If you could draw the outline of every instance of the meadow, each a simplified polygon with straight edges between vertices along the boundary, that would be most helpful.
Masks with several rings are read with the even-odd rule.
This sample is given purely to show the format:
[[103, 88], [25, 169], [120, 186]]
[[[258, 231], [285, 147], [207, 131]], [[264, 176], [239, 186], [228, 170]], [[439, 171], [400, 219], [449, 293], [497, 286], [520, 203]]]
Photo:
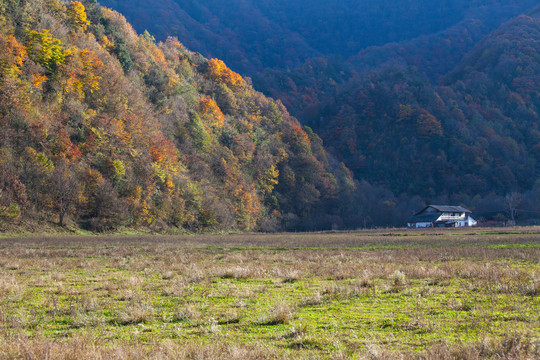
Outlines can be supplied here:
[[531, 359], [540, 357], [540, 227], [506, 229], [380, 230], [329, 233], [156, 236], [21, 236], [0, 238], [0, 359], [176, 359], [417, 359]]

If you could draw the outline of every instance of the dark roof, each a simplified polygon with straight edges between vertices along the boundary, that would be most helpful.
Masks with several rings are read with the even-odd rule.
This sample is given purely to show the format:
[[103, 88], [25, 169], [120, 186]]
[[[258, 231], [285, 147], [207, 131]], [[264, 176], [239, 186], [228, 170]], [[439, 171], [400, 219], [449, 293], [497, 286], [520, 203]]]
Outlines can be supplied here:
[[471, 213], [471, 211], [463, 207], [459, 206], [438, 205], [428, 205], [423, 209], [419, 212], [416, 214], [419, 214], [426, 210], [426, 209], [431, 207], [432, 208], [440, 212], [460, 212]]
[[430, 214], [426, 214], [416, 215], [409, 218], [407, 220], [408, 223], [429, 222], [434, 222], [442, 215], [438, 213], [432, 213]]

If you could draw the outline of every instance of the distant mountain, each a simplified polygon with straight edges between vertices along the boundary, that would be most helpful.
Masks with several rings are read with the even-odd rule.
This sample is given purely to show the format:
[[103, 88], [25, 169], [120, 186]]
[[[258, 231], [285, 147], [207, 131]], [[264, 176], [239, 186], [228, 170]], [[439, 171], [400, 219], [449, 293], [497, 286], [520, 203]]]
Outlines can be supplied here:
[[314, 57], [337, 55], [347, 58], [371, 46], [382, 46], [388, 43], [404, 41], [439, 32], [468, 19], [481, 19], [488, 31], [495, 28], [503, 22], [537, 4], [535, 0], [382, 0], [376, 1], [360, 0], [188, 0], [102, 0], [102, 4], [113, 8], [124, 14], [141, 33], [146, 29], [163, 41], [170, 35], [176, 36], [190, 48], [206, 56], [223, 58], [234, 70], [250, 75], [268, 68], [293, 68]]
[[335, 95], [353, 77], [363, 76], [384, 66], [393, 66], [412, 67], [435, 83], [437, 83], [460, 63], [464, 56], [484, 37], [508, 20], [534, 6], [534, 2], [522, 1], [506, 5], [495, 2], [488, 2], [469, 11], [464, 19], [453, 25], [438, 32], [425, 34], [413, 39], [365, 48], [348, 58], [332, 55], [321, 56], [307, 60], [302, 66], [290, 70], [276, 69], [268, 69], [252, 75], [255, 86], [272, 97], [281, 99], [294, 115], [299, 117], [301, 121], [313, 116], [313, 106]]
[[[540, 70], [540, 18], [538, 9], [513, 19], [477, 42], [453, 68], [448, 70], [441, 66], [439, 71], [431, 72], [433, 50], [426, 46], [416, 46], [425, 42], [421, 39], [400, 46], [392, 46], [365, 52], [355, 58], [354, 62], [368, 67], [339, 88], [338, 92], [308, 112], [305, 119], [322, 137], [328, 147], [351, 167], [357, 177], [383, 184], [395, 192], [434, 198], [442, 194], [470, 197], [485, 196], [493, 192], [502, 195], [515, 191], [525, 192], [533, 188], [540, 174], [539, 152]], [[450, 59], [449, 64], [456, 61], [451, 55], [455, 42], [445, 34], [440, 34], [442, 45], [436, 50], [445, 56], [435, 64]], [[386, 60], [375, 66], [371, 65], [377, 58]], [[433, 76], [438, 73], [447, 72], [446, 76]], [[380, 56], [386, 52], [394, 56]]]

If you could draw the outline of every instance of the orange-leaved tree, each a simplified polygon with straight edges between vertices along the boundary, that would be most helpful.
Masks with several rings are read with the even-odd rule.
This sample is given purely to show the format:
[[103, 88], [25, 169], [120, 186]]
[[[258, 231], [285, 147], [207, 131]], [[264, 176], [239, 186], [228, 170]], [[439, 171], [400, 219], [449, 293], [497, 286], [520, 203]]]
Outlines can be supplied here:
[[225, 119], [224, 114], [214, 100], [206, 97], [199, 98], [199, 108], [201, 116], [209, 126], [221, 127], [224, 125]]
[[11, 76], [20, 73], [22, 65], [27, 56], [27, 53], [25, 47], [17, 41], [17, 39], [12, 35], [7, 35], [0, 34], [0, 76], [6, 75]]
[[235, 211], [237, 220], [242, 229], [247, 230], [251, 230], [256, 226], [256, 222], [260, 215], [261, 205], [259, 198], [253, 186], [242, 181], [240, 181], [235, 188], [233, 193], [236, 200], [233, 209]]
[[155, 133], [150, 142], [149, 150], [152, 160], [152, 166], [156, 174], [163, 183], [169, 188], [174, 187], [170, 179], [180, 171], [179, 160], [179, 154], [173, 142], [164, 138], [163, 133]]
[[212, 79], [226, 84], [231, 86], [236, 87], [243, 85], [244, 81], [242, 77], [237, 73], [229, 69], [224, 62], [218, 59], [212, 59], [208, 61], [208, 76]]
[[418, 112], [417, 124], [418, 134], [423, 138], [428, 139], [432, 137], [440, 136], [444, 135], [440, 121], [433, 115], [424, 109], [419, 109]]
[[66, 53], [66, 61], [63, 69], [67, 75], [64, 85], [66, 91], [77, 94], [78, 98], [83, 99], [87, 93], [88, 94], [98, 90], [101, 78], [98, 74], [100, 69], [103, 67], [103, 63], [94, 52], [88, 49], [80, 50], [72, 46]]

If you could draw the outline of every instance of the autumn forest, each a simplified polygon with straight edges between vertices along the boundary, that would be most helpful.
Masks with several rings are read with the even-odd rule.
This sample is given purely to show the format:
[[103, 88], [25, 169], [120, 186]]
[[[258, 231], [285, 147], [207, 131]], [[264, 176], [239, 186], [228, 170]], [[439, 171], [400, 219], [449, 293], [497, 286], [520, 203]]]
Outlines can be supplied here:
[[329, 156], [317, 135], [290, 116], [281, 102], [272, 100], [255, 91], [249, 83], [219, 60], [205, 58], [188, 50], [174, 37], [158, 43], [147, 31], [139, 36], [120, 14], [91, 1], [81, 2], [1, 0], [0, 5], [0, 123], [0, 216], [2, 226], [38, 226], [47, 222], [94, 231], [106, 231], [126, 227], [147, 227], [157, 230], [176, 228], [191, 231], [216, 230], [275, 230], [329, 227], [341, 220], [344, 206], [356, 190], [352, 175], [346, 167]]
[[[404, 13], [389, 0], [357, 8], [352, 1], [345, 1], [342, 10], [351, 14], [343, 28], [338, 26], [343, 14], [331, 12], [320, 0], [303, 12], [299, 1], [232, 2], [226, 10], [222, 2], [162, 1], [101, 1], [106, 8], [94, 0], [72, 1], [48, 0], [0, 0], [0, 230], [31, 229], [50, 226], [99, 232], [138, 228], [156, 231], [303, 231], [403, 225], [406, 218], [427, 203], [450, 203], [467, 206], [474, 211], [504, 216], [508, 195], [518, 197], [519, 221], [533, 224], [540, 216], [540, 10], [533, 1], [443, 1], [443, 6], [412, 7], [412, 1], [403, 2]], [[399, 16], [415, 20], [416, 26], [410, 28]]]

